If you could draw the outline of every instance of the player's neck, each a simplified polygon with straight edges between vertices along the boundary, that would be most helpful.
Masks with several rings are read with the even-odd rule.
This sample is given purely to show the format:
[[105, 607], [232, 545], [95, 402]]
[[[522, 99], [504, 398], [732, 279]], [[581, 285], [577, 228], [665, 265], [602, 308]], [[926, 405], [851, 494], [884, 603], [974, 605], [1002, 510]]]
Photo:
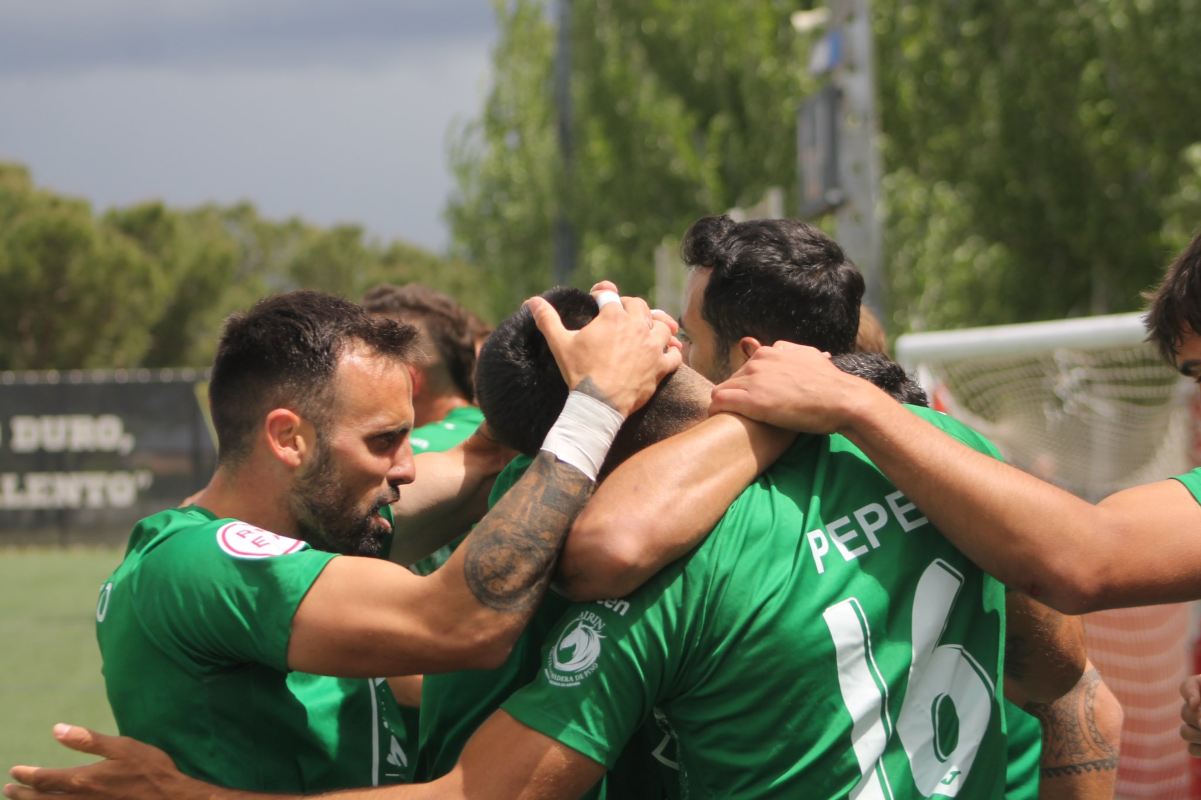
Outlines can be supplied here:
[[219, 517], [237, 519], [268, 531], [286, 536], [296, 537], [298, 528], [284, 493], [269, 488], [270, 478], [248, 474], [253, 471], [246, 468], [234, 469], [220, 465], [207, 487], [192, 498], [192, 503], [206, 509]]
[[456, 409], [471, 405], [466, 399], [458, 395], [452, 394], [443, 394], [430, 397], [414, 398], [414, 409], [415, 425], [421, 426], [437, 422], [443, 419]]

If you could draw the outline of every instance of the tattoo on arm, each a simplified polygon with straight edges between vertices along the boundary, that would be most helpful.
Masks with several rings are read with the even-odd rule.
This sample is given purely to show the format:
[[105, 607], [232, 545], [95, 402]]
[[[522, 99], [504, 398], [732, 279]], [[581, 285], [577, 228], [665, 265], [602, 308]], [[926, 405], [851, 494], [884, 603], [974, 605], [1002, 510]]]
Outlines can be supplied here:
[[612, 403], [608, 397], [593, 381], [590, 377], [585, 376], [577, 384], [573, 390], [589, 396], [606, 404], [612, 407]]
[[593, 482], [573, 467], [557, 461], [550, 453], [540, 452], [521, 481], [508, 492], [466, 540], [465, 579], [472, 593], [481, 604], [496, 611], [524, 612], [532, 609], [540, 600], [547, 586], [567, 531], [594, 488]]
[[1055, 778], [1102, 772], [1115, 771], [1118, 765], [1118, 750], [1115, 742], [1111, 742], [1099, 728], [1096, 715], [1096, 695], [1102, 679], [1096, 669], [1091, 669], [1083, 676], [1075, 688], [1053, 704], [1030, 703], [1026, 707], [1027, 711], [1041, 721], [1044, 733], [1042, 765], [1042, 777]]

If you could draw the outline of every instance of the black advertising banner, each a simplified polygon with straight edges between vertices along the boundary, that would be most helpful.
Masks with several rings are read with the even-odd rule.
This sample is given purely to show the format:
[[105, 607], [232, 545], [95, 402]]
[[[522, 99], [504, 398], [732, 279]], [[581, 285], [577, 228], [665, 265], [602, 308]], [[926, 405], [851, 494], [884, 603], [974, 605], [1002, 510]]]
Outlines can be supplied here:
[[204, 409], [206, 373], [196, 370], [135, 371], [131, 372], [0, 373], [0, 544], [79, 544], [124, 542], [134, 522], [142, 517], [175, 505], [206, 484], [215, 467], [215, 449]]

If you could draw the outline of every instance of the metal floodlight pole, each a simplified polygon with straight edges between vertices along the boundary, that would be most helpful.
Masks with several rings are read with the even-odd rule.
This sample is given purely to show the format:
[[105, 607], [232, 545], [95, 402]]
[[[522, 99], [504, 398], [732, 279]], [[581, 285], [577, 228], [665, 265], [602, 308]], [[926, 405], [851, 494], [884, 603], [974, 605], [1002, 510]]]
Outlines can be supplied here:
[[554, 90], [557, 136], [562, 168], [562, 178], [559, 185], [560, 189], [559, 207], [554, 224], [553, 235], [552, 279], [555, 285], [568, 285], [575, 270], [577, 255], [577, 235], [567, 207], [573, 190], [574, 148], [572, 124], [572, 105], [570, 87], [571, 65], [571, 24], [572, 0], [557, 0], [557, 37], [554, 64]]

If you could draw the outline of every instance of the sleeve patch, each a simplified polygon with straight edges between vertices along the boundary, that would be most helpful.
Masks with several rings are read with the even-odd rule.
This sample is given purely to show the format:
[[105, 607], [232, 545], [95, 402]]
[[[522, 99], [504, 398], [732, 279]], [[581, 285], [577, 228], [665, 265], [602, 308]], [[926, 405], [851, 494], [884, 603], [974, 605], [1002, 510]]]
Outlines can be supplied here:
[[589, 611], [583, 611], [565, 628], [549, 651], [545, 671], [546, 678], [552, 685], [564, 687], [576, 686], [596, 671], [604, 638], [604, 621], [597, 615]]
[[285, 555], [299, 551], [305, 547], [305, 542], [273, 533], [241, 521], [233, 521], [224, 525], [217, 531], [216, 538], [219, 547], [230, 556], [243, 559], [260, 559]]

